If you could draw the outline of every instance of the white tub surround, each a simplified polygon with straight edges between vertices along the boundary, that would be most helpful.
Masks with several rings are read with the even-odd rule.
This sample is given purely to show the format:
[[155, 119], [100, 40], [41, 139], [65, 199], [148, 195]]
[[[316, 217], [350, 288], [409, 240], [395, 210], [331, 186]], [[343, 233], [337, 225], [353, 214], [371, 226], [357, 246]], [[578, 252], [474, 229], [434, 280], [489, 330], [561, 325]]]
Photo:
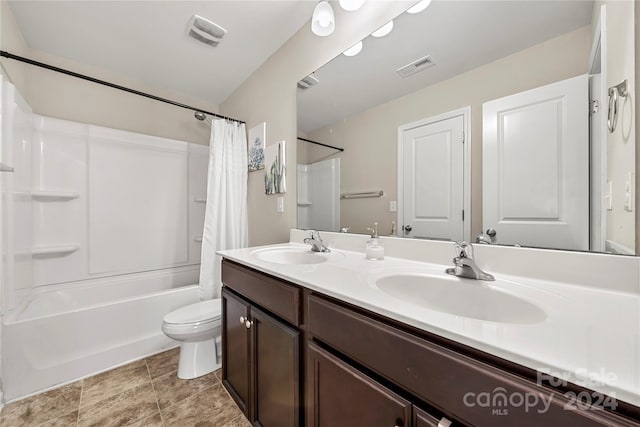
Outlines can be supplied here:
[[165, 336], [161, 329], [163, 318], [170, 311], [198, 301], [198, 281], [199, 265], [172, 269], [111, 277], [71, 284], [55, 285], [35, 292], [27, 298], [19, 308], [6, 317], [3, 326], [2, 343], [3, 387], [6, 401], [17, 399], [85, 377], [173, 347], [179, 344]]
[[5, 399], [11, 400], [120, 365], [176, 345], [161, 332], [163, 316], [174, 309], [198, 301], [197, 289], [205, 198], [208, 147], [184, 142], [58, 119], [33, 114], [10, 83], [4, 81], [2, 87], [2, 161], [14, 167], [14, 172], [2, 175], [0, 206], [2, 221], [0, 240], [3, 255], [0, 266], [2, 294], [2, 380]]
[[513, 323], [488, 321], [459, 316], [428, 308], [423, 304], [392, 296], [377, 287], [376, 279], [396, 274], [417, 274], [437, 276], [447, 280], [466, 280], [444, 274], [444, 270], [452, 265], [454, 243], [381, 237], [380, 242], [385, 248], [385, 259], [381, 261], [366, 260], [363, 252], [368, 236], [321, 232], [322, 238], [333, 251], [325, 256], [326, 262], [314, 264], [284, 264], [260, 255], [260, 249], [272, 247], [307, 248], [301, 241], [309, 235], [308, 231], [292, 230], [289, 244], [224, 251], [219, 253], [229, 259], [387, 317], [464, 344], [538, 371], [543, 374], [549, 374], [615, 397], [640, 407], [640, 295], [639, 286], [640, 258], [586, 253], [474, 245], [476, 262], [485, 271], [496, 276], [496, 282], [470, 281], [479, 286], [490, 286], [504, 295], [515, 297], [541, 308], [545, 314], [527, 322]]

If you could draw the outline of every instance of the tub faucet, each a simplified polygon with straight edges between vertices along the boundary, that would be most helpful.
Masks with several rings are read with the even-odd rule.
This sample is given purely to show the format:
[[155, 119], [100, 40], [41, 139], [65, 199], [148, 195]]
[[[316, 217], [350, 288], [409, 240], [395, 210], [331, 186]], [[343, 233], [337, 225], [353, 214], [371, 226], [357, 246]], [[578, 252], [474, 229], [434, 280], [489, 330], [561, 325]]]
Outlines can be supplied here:
[[303, 242], [311, 245], [311, 251], [316, 252], [322, 252], [327, 253], [331, 250], [326, 246], [322, 240], [318, 231], [311, 231], [310, 237], [305, 238]]
[[453, 259], [454, 267], [446, 269], [446, 273], [451, 275], [478, 280], [493, 281], [496, 279], [492, 275], [484, 272], [475, 263], [473, 256], [473, 247], [471, 243], [465, 242], [456, 242], [455, 245], [456, 255]]

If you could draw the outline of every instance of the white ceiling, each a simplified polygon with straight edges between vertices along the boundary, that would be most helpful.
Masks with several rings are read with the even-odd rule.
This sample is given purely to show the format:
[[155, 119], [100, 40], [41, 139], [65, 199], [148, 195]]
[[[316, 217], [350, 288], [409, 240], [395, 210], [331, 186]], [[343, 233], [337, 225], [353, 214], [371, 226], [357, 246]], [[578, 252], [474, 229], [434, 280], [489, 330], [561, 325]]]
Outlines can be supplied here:
[[[308, 133], [374, 106], [420, 89], [591, 23], [593, 2], [580, 0], [560, 1], [434, 1], [425, 11], [415, 15], [403, 14], [394, 20], [394, 28], [390, 35], [380, 38], [366, 37], [362, 52], [354, 57], [339, 56], [313, 74], [321, 82], [307, 90], [298, 90], [298, 130]], [[399, 77], [394, 70], [426, 55], [431, 55], [437, 65], [405, 79]]]
[[[302, 26], [310, 19], [316, 2], [310, 1], [247, 0], [219, 1], [50, 1], [11, 1], [10, 4], [27, 43], [33, 48], [121, 74], [133, 79], [217, 104], [221, 103], [272, 54]], [[219, 46], [215, 48], [202, 44], [187, 36], [187, 23], [194, 13], [214, 22], [226, 29], [227, 33]]]

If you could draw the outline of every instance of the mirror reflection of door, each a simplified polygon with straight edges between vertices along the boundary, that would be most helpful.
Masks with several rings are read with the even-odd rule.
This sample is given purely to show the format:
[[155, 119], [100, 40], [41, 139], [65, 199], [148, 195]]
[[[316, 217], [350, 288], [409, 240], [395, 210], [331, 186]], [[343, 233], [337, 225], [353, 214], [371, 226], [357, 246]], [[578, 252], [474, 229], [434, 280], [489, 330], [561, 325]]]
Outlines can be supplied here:
[[468, 119], [470, 109], [448, 113], [402, 126], [398, 130], [399, 188], [399, 217], [401, 221], [399, 232], [400, 236], [408, 237], [460, 241], [465, 239], [465, 220], [464, 215], [465, 199], [465, 123]]
[[496, 242], [502, 244], [577, 250], [589, 250], [589, 148], [588, 76], [584, 75], [484, 103], [483, 110], [483, 228], [496, 230]]

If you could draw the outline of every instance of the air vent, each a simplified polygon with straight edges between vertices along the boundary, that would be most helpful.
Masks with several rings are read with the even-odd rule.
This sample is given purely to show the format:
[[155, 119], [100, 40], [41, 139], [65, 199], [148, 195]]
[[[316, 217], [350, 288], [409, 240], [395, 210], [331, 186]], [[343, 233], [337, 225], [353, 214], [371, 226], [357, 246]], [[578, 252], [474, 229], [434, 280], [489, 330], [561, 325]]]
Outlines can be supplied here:
[[226, 30], [213, 22], [206, 19], [198, 15], [194, 15], [191, 19], [188, 26], [188, 35], [201, 42], [214, 47], [218, 45], [226, 33]]
[[298, 88], [305, 90], [313, 86], [319, 82], [317, 78], [312, 75], [308, 75], [297, 83]]
[[412, 75], [436, 65], [433, 61], [430, 55], [426, 56], [416, 60], [409, 64], [399, 68], [395, 71], [403, 78], [406, 78]]

